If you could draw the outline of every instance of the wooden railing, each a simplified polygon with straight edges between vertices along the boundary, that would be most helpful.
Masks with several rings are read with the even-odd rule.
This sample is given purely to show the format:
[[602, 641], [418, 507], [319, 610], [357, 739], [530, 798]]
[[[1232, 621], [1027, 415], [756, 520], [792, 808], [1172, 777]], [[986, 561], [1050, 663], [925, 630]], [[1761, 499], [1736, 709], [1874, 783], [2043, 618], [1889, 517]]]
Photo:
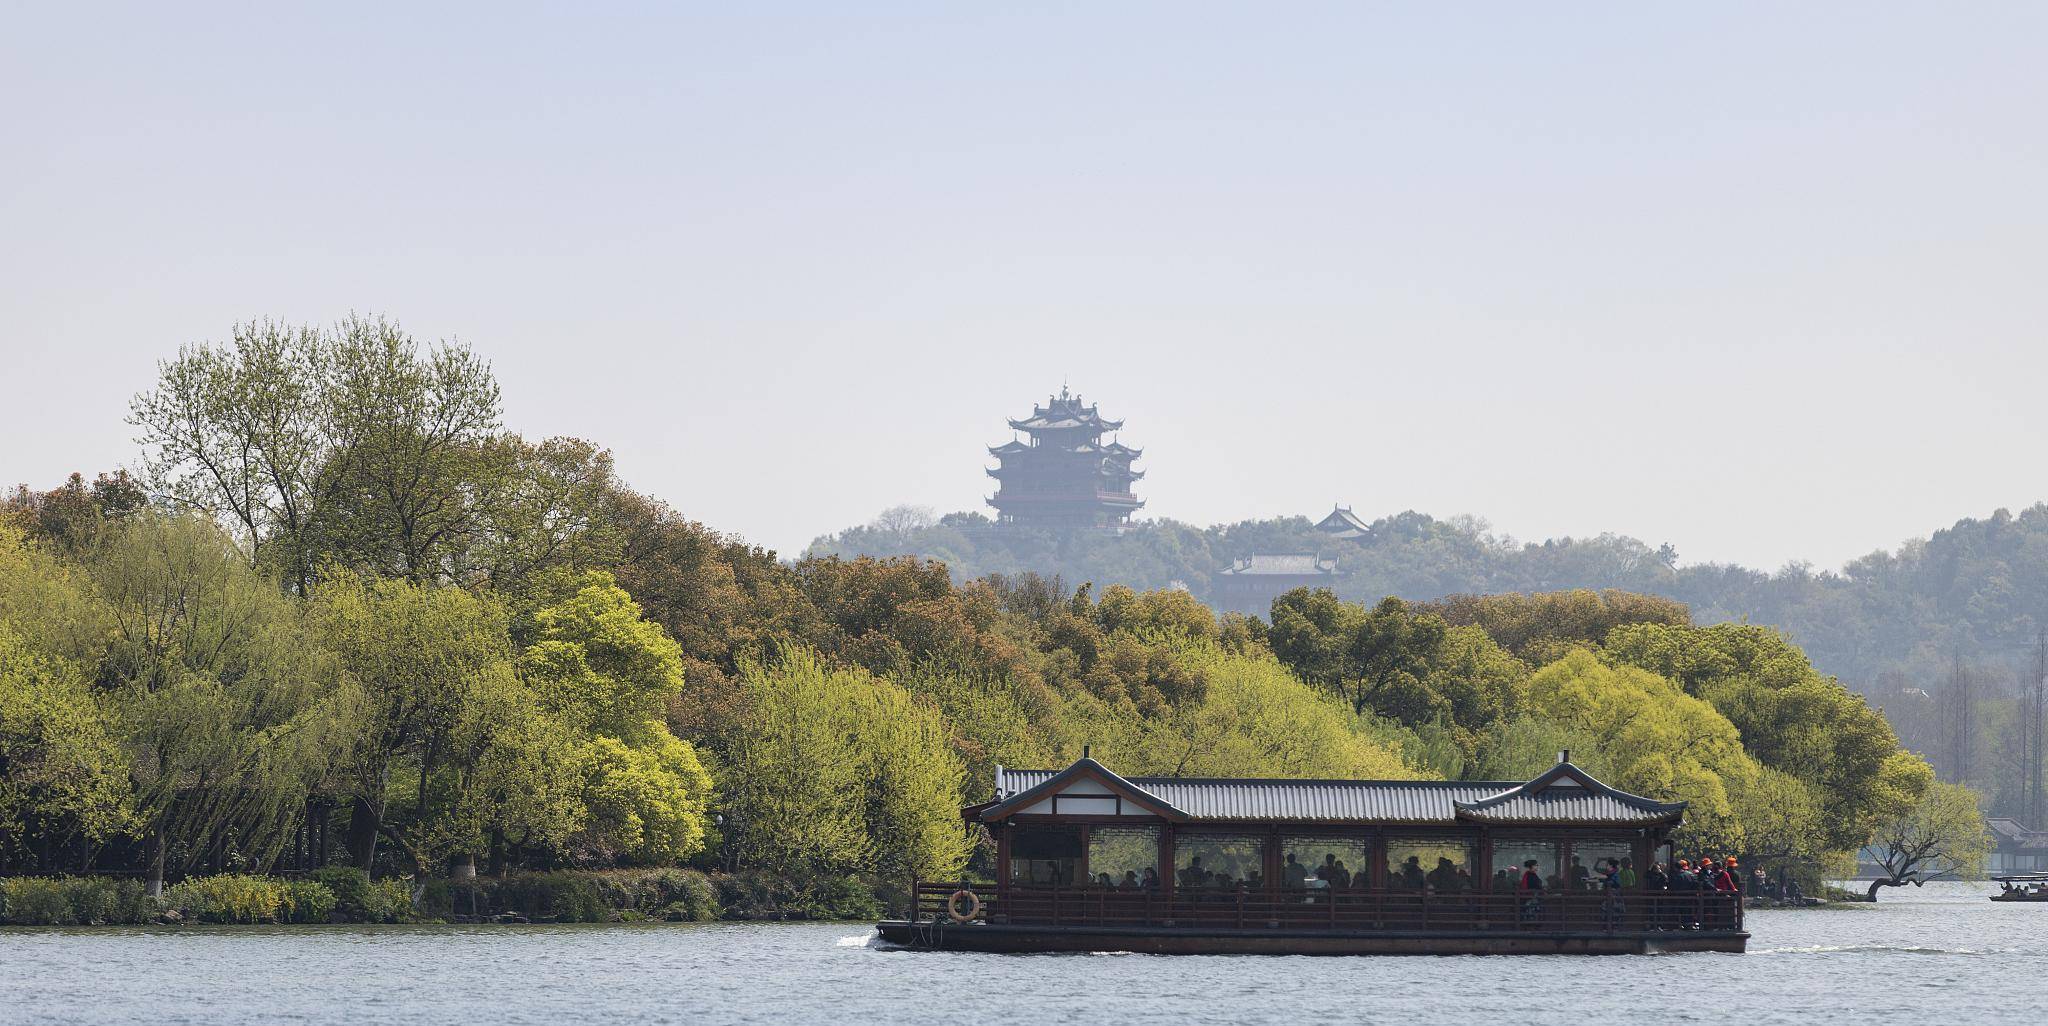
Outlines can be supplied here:
[[1632, 932], [1656, 930], [1741, 930], [1744, 910], [1740, 894], [1696, 891], [1635, 891], [1613, 898], [1600, 892], [1548, 893], [1533, 898], [1513, 894], [1344, 891], [1275, 893], [1243, 891], [1192, 892], [1122, 891], [1113, 889], [1015, 885], [1003, 896], [990, 884], [920, 883], [915, 886], [914, 922], [948, 918], [956, 907], [964, 914], [970, 903], [952, 897], [963, 888], [981, 900], [973, 921], [1023, 925], [1208, 929], [1261, 929], [1424, 932], [1447, 931]]

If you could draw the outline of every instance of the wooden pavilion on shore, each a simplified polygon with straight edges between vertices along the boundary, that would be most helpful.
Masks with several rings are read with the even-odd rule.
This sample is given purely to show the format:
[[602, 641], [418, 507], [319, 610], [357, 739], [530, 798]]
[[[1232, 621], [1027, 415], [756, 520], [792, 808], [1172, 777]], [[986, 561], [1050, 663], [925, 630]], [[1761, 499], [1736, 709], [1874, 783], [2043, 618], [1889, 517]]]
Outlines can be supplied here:
[[[1168, 953], [1620, 953], [1656, 950], [1742, 950], [1747, 939], [1739, 894], [1602, 887], [1601, 868], [1624, 866], [1637, 881], [1652, 862], [1664, 860], [1686, 807], [1616, 791], [1569, 762], [1567, 753], [1547, 772], [1523, 782], [1124, 778], [1088, 756], [1061, 770], [996, 770], [994, 799], [963, 809], [963, 818], [988, 830], [995, 840], [997, 873], [992, 884], [918, 882], [910, 917], [878, 924], [885, 939], [912, 946], [994, 951], [1128, 950]], [[1544, 886], [1539, 893], [1523, 886], [1523, 867], [1531, 861]]]

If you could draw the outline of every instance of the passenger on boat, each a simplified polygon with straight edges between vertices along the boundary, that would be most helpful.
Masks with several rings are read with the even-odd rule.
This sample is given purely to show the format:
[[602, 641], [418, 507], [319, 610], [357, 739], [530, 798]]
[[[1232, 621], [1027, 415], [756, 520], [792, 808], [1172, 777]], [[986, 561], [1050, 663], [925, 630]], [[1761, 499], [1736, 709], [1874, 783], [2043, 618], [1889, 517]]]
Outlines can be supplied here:
[[1352, 885], [1352, 875], [1343, 860], [1336, 860], [1332, 869], [1332, 874], [1330, 878], [1330, 884], [1332, 888], [1349, 889]]
[[1286, 856], [1283, 868], [1283, 886], [1288, 889], [1299, 890], [1305, 888], [1305, 884], [1309, 874], [1306, 866], [1297, 861], [1296, 855], [1290, 852]]
[[1105, 871], [1096, 875], [1094, 882], [1096, 886], [1106, 889], [1114, 889], [1115, 885], [1114, 879]]
[[1474, 882], [1469, 872], [1462, 866], [1456, 870], [1457, 888], [1461, 893], [1474, 891]]
[[1335, 876], [1335, 854], [1326, 854], [1324, 862], [1317, 867], [1314, 874], [1315, 878], [1328, 884], [1334, 884]]
[[1689, 892], [1698, 890], [1700, 881], [1692, 869], [1690, 861], [1682, 858], [1677, 861], [1677, 867], [1670, 882], [1670, 889], [1674, 891]]
[[1603, 898], [1601, 906], [1606, 927], [1611, 930], [1617, 927], [1626, 910], [1624, 892], [1621, 881], [1619, 861], [1603, 860], [1599, 864], [1602, 868], [1599, 884]]
[[1206, 878], [1209, 874], [1201, 866], [1201, 857], [1197, 855], [1192, 857], [1188, 866], [1179, 871], [1177, 878], [1179, 886], [1185, 889], [1195, 889], [1204, 886], [1207, 882]]
[[1589, 889], [1589, 873], [1578, 855], [1572, 855], [1566, 875], [1566, 881], [1574, 891]]
[[1637, 888], [1638, 878], [1632, 863], [1632, 859], [1627, 856], [1619, 860], [1617, 871], [1621, 887], [1625, 890], [1632, 890]]
[[1426, 877], [1428, 885], [1433, 892], [1439, 894], [1455, 893], [1459, 890], [1456, 867], [1448, 858], [1440, 856], [1434, 869], [1429, 872]]
[[1127, 870], [1123, 877], [1122, 882], [1118, 885], [1120, 889], [1129, 890], [1136, 890], [1141, 886], [1137, 875], [1135, 871]]
[[1412, 855], [1407, 858], [1400, 871], [1402, 885], [1405, 889], [1419, 891], [1427, 884], [1427, 874], [1419, 865], [1419, 856]]
[[1645, 889], [1655, 891], [1662, 891], [1670, 888], [1670, 879], [1666, 872], [1661, 864], [1653, 861], [1649, 866], [1643, 877]]
[[1718, 892], [1727, 893], [1732, 893], [1738, 890], [1736, 882], [1736, 875], [1739, 869], [1736, 857], [1730, 856], [1725, 859], [1725, 864], [1714, 867], [1712, 878], [1712, 889]]
[[1491, 888], [1494, 893], [1506, 893], [1513, 887], [1514, 883], [1507, 869], [1503, 868], [1496, 871], [1492, 879]]
[[1520, 899], [1519, 910], [1520, 917], [1526, 920], [1538, 916], [1543, 911], [1542, 896], [1544, 889], [1544, 880], [1538, 869], [1538, 862], [1534, 858], [1524, 861], [1517, 891]]

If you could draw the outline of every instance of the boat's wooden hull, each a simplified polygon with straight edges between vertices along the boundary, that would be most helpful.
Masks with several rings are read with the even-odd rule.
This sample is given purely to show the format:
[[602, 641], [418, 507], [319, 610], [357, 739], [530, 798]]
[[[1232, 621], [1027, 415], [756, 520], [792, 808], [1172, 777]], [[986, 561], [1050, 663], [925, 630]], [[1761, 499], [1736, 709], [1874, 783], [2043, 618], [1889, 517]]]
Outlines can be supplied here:
[[912, 948], [1003, 953], [1066, 952], [1130, 952], [1160, 954], [1463, 955], [1484, 954], [1633, 954], [1700, 951], [1743, 952], [1749, 935], [1744, 931], [1686, 930], [1637, 932], [1399, 931], [1358, 932], [1221, 929], [1196, 931], [1146, 927], [1111, 927], [1039, 926], [894, 920], [877, 923], [878, 933], [888, 942]]

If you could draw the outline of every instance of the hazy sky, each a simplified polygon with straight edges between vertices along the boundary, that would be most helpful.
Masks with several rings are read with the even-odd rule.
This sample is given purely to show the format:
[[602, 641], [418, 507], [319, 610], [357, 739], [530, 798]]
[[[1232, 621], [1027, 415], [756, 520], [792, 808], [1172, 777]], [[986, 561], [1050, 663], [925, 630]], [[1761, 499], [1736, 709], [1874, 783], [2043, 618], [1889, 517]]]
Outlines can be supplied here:
[[161, 358], [254, 316], [326, 323], [351, 310], [389, 313], [422, 338], [461, 337], [493, 361], [522, 434], [578, 434], [613, 448], [627, 480], [709, 523], [787, 551], [899, 502], [982, 509], [987, 446], [1063, 380], [1129, 423], [1121, 440], [1145, 448], [1147, 514], [1201, 523], [1324, 511], [1470, 513], [1521, 539], [1615, 531], [1676, 545], [1683, 559], [1830, 565], [1968, 516], [2048, 498], [2042, 456], [2048, 433], [2048, 4], [1048, 4], [453, 7], [16, 4], [0, 35], [0, 480], [39, 484], [134, 461], [125, 407]]

